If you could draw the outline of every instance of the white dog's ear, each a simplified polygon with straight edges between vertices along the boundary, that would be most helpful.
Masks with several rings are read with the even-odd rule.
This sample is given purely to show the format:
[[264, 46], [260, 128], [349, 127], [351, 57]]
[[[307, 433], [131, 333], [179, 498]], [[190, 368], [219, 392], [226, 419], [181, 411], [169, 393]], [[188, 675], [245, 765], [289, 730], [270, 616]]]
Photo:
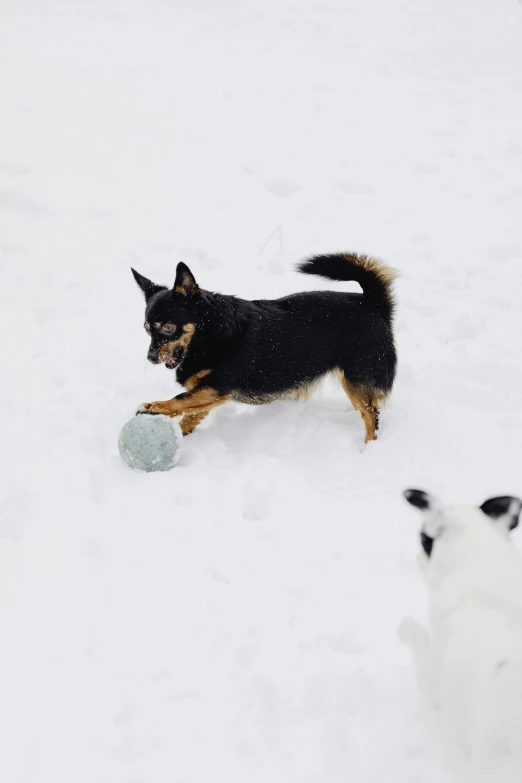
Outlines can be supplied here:
[[408, 489], [404, 491], [404, 496], [409, 503], [423, 512], [440, 512], [441, 508], [440, 502], [433, 496], [419, 489]]
[[404, 496], [409, 503], [422, 511], [428, 510], [432, 504], [432, 497], [427, 493], [418, 489], [408, 489], [404, 491]]
[[507, 532], [515, 529], [519, 523], [519, 518], [522, 507], [522, 502], [519, 498], [508, 496], [501, 496], [488, 499], [479, 508]]
[[408, 489], [404, 491], [404, 496], [409, 503], [421, 511], [423, 518], [423, 523], [420, 537], [422, 547], [427, 557], [431, 557], [432, 552], [435, 539], [441, 534], [444, 528], [444, 517], [442, 505], [438, 499], [421, 490], [415, 489]]

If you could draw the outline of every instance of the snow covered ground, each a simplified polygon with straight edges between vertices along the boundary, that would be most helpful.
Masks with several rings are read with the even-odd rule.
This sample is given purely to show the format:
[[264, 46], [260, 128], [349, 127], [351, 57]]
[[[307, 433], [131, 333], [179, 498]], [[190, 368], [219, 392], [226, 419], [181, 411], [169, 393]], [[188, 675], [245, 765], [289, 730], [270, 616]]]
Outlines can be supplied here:
[[[459, 778], [460, 754], [420, 700], [410, 656], [395, 634], [404, 614], [424, 619], [426, 598], [416, 563], [418, 523], [399, 495], [404, 486], [422, 486], [452, 501], [481, 502], [489, 495], [522, 492], [521, 340], [522, 334], [522, 5], [514, 0], [219, 0], [3, 0], [0, 6], [0, 229], [3, 437], [0, 500], [0, 721], [2, 782], [11, 783], [267, 783], [442, 783]], [[308, 403], [283, 402], [253, 409], [230, 405], [218, 410], [185, 442], [180, 465], [167, 475], [132, 473], [117, 454], [117, 433], [139, 403], [173, 395], [171, 373], [147, 364], [142, 300], [128, 268], [171, 284], [178, 259], [188, 262], [203, 287], [247, 297], [273, 297], [315, 286], [292, 271], [293, 262], [309, 254], [348, 248], [380, 256], [399, 269], [397, 332], [400, 369], [393, 397], [382, 418], [381, 440], [363, 448], [363, 423], [333, 384]]]

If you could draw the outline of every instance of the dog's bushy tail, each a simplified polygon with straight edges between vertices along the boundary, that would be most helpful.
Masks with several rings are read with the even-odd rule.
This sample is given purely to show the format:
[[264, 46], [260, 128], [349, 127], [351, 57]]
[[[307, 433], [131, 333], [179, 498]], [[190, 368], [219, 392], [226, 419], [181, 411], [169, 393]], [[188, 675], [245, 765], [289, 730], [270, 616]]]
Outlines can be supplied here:
[[376, 259], [367, 256], [354, 253], [315, 256], [299, 264], [297, 268], [301, 272], [320, 276], [327, 279], [339, 281], [355, 281], [361, 286], [364, 296], [368, 302], [372, 304], [390, 326], [391, 324], [395, 306], [392, 288], [394, 280], [397, 276], [397, 272]]

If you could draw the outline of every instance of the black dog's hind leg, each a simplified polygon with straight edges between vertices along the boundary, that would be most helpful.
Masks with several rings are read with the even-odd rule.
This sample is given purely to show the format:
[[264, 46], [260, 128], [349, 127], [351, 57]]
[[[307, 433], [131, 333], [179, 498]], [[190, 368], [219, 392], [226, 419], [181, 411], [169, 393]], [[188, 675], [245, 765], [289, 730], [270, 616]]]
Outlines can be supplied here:
[[385, 400], [385, 396], [381, 391], [373, 390], [355, 385], [349, 382], [344, 373], [341, 373], [340, 379], [344, 390], [354, 407], [360, 414], [365, 424], [366, 434], [365, 443], [376, 439], [379, 425], [379, 403]]

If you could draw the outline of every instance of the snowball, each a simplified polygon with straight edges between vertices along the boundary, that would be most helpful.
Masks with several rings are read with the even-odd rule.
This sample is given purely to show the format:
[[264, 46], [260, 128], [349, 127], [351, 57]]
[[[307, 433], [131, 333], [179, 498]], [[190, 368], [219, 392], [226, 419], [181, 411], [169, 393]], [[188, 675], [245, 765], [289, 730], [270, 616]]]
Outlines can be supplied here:
[[140, 414], [136, 416], [125, 424], [119, 435], [118, 444], [120, 454], [124, 460], [131, 468], [143, 470], [148, 472], [169, 470], [175, 466], [181, 453], [182, 433], [179, 424], [171, 418], [163, 415]]

